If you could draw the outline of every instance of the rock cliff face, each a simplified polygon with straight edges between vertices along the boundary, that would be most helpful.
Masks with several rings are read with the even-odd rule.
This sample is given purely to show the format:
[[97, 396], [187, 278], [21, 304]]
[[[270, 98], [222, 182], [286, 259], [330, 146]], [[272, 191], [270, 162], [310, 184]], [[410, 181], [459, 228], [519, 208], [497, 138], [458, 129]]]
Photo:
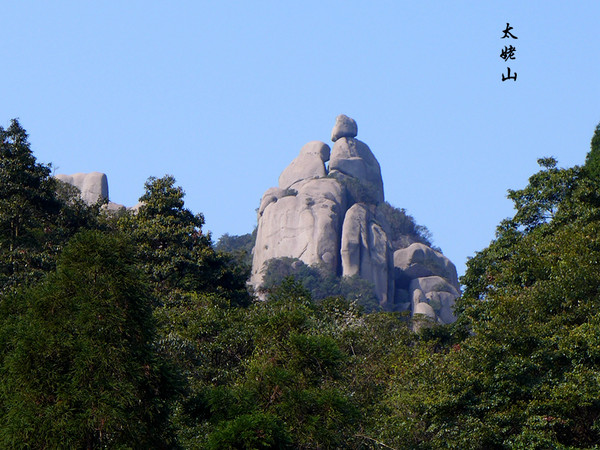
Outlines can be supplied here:
[[278, 187], [268, 189], [263, 196], [258, 212], [258, 227], [256, 243], [253, 252], [251, 283], [257, 289], [262, 283], [266, 263], [273, 258], [288, 257], [297, 258], [309, 265], [318, 265], [338, 276], [359, 275], [373, 284], [381, 307], [390, 311], [409, 311], [442, 323], [449, 323], [455, 320], [451, 309], [460, 292], [455, 266], [442, 254], [421, 243], [415, 243], [406, 248], [393, 248], [389, 225], [376, 206], [384, 200], [383, 184], [379, 163], [367, 145], [356, 138], [358, 131], [356, 121], [342, 114], [336, 120], [331, 137], [334, 144], [332, 149], [324, 142], [312, 141], [302, 147], [299, 154], [280, 175]]

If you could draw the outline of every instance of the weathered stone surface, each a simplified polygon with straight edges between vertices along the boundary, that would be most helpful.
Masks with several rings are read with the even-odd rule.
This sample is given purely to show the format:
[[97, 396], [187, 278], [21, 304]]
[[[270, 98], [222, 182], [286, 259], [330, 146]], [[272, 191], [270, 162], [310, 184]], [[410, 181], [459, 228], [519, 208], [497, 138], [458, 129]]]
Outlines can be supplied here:
[[406, 248], [394, 251], [394, 266], [399, 269], [412, 278], [418, 278], [436, 275], [443, 277], [449, 282], [458, 290], [459, 286], [456, 268], [450, 260], [440, 253], [421, 243], [414, 243]]
[[403, 302], [401, 303], [396, 303], [394, 306], [393, 311], [398, 312], [412, 311], [411, 310], [412, 306], [411, 302]]
[[357, 181], [365, 184], [374, 194], [374, 200], [381, 203], [384, 199], [384, 193], [380, 167], [378, 162], [367, 145], [359, 140], [353, 138], [341, 137], [335, 143], [331, 152], [331, 158], [329, 164], [329, 170], [332, 175], [338, 172], [356, 178]]
[[258, 211], [259, 221], [266, 207], [270, 204], [276, 202], [281, 198], [285, 196], [287, 190], [274, 187], [267, 189], [263, 195]]
[[[276, 201], [267, 202], [263, 199], [259, 217], [256, 243], [253, 253], [253, 260], [251, 282], [255, 287], [260, 286], [263, 276], [262, 272], [266, 261], [273, 258], [286, 257], [298, 258], [308, 265], [325, 264], [333, 273], [337, 273], [340, 251], [340, 235], [346, 204], [345, 192], [337, 180], [329, 178], [319, 178], [299, 182], [294, 185], [295, 194], [278, 197]], [[283, 190], [267, 192], [269, 196], [277, 197]]]
[[418, 278], [411, 281], [409, 291], [412, 297], [413, 315], [417, 311], [420, 304], [427, 304], [431, 307], [439, 321], [446, 324], [454, 322], [456, 319], [453, 313], [454, 300], [459, 296], [458, 290], [442, 277], [436, 276], [429, 277]]
[[408, 291], [404, 289], [400, 289], [398, 287], [395, 291], [395, 303], [401, 303], [410, 302], [411, 299]]
[[436, 320], [436, 314], [433, 308], [427, 303], [422, 302], [415, 305], [414, 308], [413, 312], [413, 316], [419, 314], [426, 316], [432, 320]]
[[334, 142], [343, 137], [348, 137], [353, 138], [357, 136], [357, 125], [355, 120], [347, 116], [342, 114], [336, 118], [336, 122], [333, 128], [331, 136], [331, 140]]
[[432, 292], [448, 292], [458, 296], [459, 294], [458, 290], [453, 286], [449, 282], [443, 278], [439, 276], [432, 276], [428, 277], [419, 278], [412, 280], [409, 287], [409, 291], [413, 293], [416, 289], [420, 289], [425, 294]]
[[293, 184], [299, 181], [307, 179], [325, 177], [327, 173], [324, 163], [328, 161], [330, 157], [330, 149], [328, 145], [319, 141], [311, 141], [303, 146], [299, 154], [281, 174], [279, 178], [279, 188], [284, 189], [288, 188]]
[[110, 201], [107, 204], [103, 205], [103, 209], [113, 213], [118, 213], [123, 212], [128, 209], [123, 205]]
[[432, 307], [441, 321], [446, 324], [452, 323], [457, 320], [453, 312], [453, 308], [457, 297], [454, 294], [446, 292], [431, 292], [426, 295], [427, 301]]
[[[285, 257], [297, 258], [307, 265], [317, 264], [336, 275], [351, 276], [357, 275], [373, 283], [381, 308], [390, 311], [409, 311], [414, 315], [427, 317], [436, 322], [449, 323], [455, 320], [452, 308], [460, 290], [455, 267], [446, 257], [425, 245], [416, 243], [393, 253], [389, 227], [376, 206], [385, 199], [379, 163], [367, 145], [355, 138], [357, 131], [356, 121], [344, 115], [337, 117], [332, 133], [333, 149], [319, 141], [313, 141], [303, 146], [298, 155], [280, 175], [278, 186], [265, 191], [258, 212], [258, 227], [256, 243], [253, 253], [251, 284], [258, 288], [262, 282], [265, 264], [269, 259]], [[396, 237], [396, 245], [402, 237]], [[329, 169], [325, 164], [329, 159]]]
[[106, 175], [104, 173], [96, 172], [89, 173], [76, 173], [72, 175], [58, 174], [54, 176], [59, 180], [68, 183], [76, 187], [80, 190], [82, 199], [88, 204], [94, 204], [100, 199], [108, 199], [108, 184]]
[[143, 202], [139, 202], [135, 205], [131, 207], [127, 207], [127, 206], [110, 201], [102, 206], [102, 209], [111, 213], [116, 214], [120, 214], [126, 211], [130, 211], [136, 214], [141, 206], [143, 205]]
[[422, 302], [426, 302], [426, 298], [425, 295], [421, 289], [417, 288], [415, 288], [415, 289], [411, 291], [410, 297], [412, 300], [413, 306], [417, 304]]
[[376, 220], [373, 212], [365, 205], [356, 203], [346, 213], [343, 224], [341, 239], [341, 250], [342, 272], [344, 276], [352, 276], [358, 274], [375, 285], [375, 290], [381, 306], [386, 306], [394, 303], [393, 267], [391, 249], [387, 235], [382, 225]]
[[421, 264], [415, 264], [410, 266], [403, 270], [404, 274], [411, 279], [432, 276], [437, 275], [432, 272], [432, 270], [425, 266]]

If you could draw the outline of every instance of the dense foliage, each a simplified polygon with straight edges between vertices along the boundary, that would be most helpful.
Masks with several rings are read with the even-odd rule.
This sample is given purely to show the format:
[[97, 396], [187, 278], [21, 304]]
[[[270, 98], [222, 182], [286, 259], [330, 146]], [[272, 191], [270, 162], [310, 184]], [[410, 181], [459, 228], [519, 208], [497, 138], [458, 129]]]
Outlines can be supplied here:
[[595, 180], [600, 180], [600, 124], [598, 124], [595, 130], [590, 146], [591, 148], [586, 157], [585, 167], [590, 177]]
[[414, 218], [403, 208], [397, 208], [386, 202], [382, 202], [377, 207], [378, 212], [382, 215], [389, 226], [390, 238], [393, 248], [397, 249], [407, 247], [411, 244], [417, 242], [421, 243], [438, 250], [437, 248], [432, 246], [432, 236], [430, 231], [425, 226], [417, 224]]
[[210, 235], [203, 233], [201, 229], [205, 218], [200, 214], [195, 215], [184, 206], [184, 193], [182, 188], [174, 186], [175, 180], [171, 175], [159, 179], [152, 177], [145, 183], [145, 194], [139, 199], [143, 203], [135, 214], [127, 214], [120, 218], [118, 224], [121, 230], [132, 237], [137, 246], [137, 254], [141, 269], [147, 274], [158, 294], [164, 296], [176, 292], [211, 292], [218, 293], [228, 298], [234, 304], [247, 305], [250, 299], [246, 290], [245, 281], [249, 273], [249, 268], [236, 264], [232, 257], [215, 251], [212, 246]]
[[318, 301], [330, 297], [341, 296], [363, 308], [367, 312], [380, 311], [379, 302], [375, 294], [374, 284], [357, 275], [350, 277], [339, 277], [332, 275], [330, 271], [318, 266], [309, 266], [296, 258], [283, 257], [270, 259], [267, 263], [264, 273], [263, 283], [260, 290], [269, 292], [277, 288], [286, 278], [291, 277], [299, 283], [310, 293], [312, 300]]
[[0, 293], [23, 284], [37, 281], [47, 272], [53, 269], [58, 254], [68, 239], [81, 227], [97, 227], [98, 206], [89, 208], [78, 197], [74, 189], [64, 185], [50, 176], [51, 167], [38, 163], [32, 153], [26, 132], [17, 120], [13, 120], [7, 129], [0, 127]]
[[167, 401], [176, 386], [170, 385], [164, 365], [152, 350], [155, 331], [147, 286], [134, 266], [132, 245], [121, 236], [89, 230], [75, 236], [64, 249], [55, 272], [50, 273], [44, 282], [18, 293], [5, 296], [0, 304], [0, 445], [4, 448], [92, 448], [121, 446], [155, 448], [166, 447], [169, 440], [167, 422]]
[[223, 252], [231, 254], [239, 263], [248, 267], [252, 267], [252, 251], [255, 244], [257, 232], [257, 228], [256, 226], [252, 233], [237, 236], [226, 233], [220, 237], [215, 246], [215, 250], [219, 252]]
[[[527, 188], [508, 192], [516, 207], [515, 216], [502, 222], [492, 243], [468, 262], [468, 270], [463, 280], [465, 292], [459, 307], [459, 322], [454, 326], [455, 341], [449, 352], [438, 360], [432, 369], [444, 376], [438, 377], [436, 395], [419, 400], [416, 410], [423, 414], [420, 428], [423, 447], [479, 448], [589, 448], [600, 444], [600, 369], [598, 365], [598, 339], [600, 335], [600, 200], [596, 184], [582, 167], [559, 169], [552, 157], [539, 160], [542, 170], [531, 177]], [[399, 388], [397, 398], [404, 400], [409, 393]]]
[[[224, 236], [216, 249], [203, 229], [204, 218], [185, 209], [183, 191], [171, 176], [148, 179], [139, 212], [113, 216], [97, 206], [85, 206], [74, 189], [50, 178], [50, 167], [36, 162], [21, 126], [15, 121], [0, 135], [0, 448], [165, 448], [220, 449], [326, 448], [381, 449], [493, 448], [554, 449], [599, 448], [600, 442], [600, 196], [595, 169], [600, 128], [596, 129], [585, 167], [559, 168], [553, 158], [540, 159], [541, 168], [523, 189], [509, 191], [516, 213], [499, 225], [495, 239], [468, 262], [463, 296], [457, 305], [458, 321], [450, 326], [414, 327], [407, 315], [379, 312], [368, 313], [373, 288], [360, 279], [338, 279], [290, 258], [271, 261], [265, 278], [267, 301], [254, 301], [246, 289], [248, 252], [254, 236]], [[384, 203], [378, 206], [399, 246], [428, 241], [428, 233], [407, 214]], [[355, 195], [369, 195], [357, 188]]]

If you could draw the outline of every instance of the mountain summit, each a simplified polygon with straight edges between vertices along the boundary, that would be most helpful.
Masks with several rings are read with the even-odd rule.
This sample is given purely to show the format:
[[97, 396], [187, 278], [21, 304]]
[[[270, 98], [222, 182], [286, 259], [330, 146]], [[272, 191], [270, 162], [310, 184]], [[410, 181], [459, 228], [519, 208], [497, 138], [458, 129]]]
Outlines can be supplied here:
[[274, 258], [296, 258], [308, 265], [316, 265], [336, 276], [359, 276], [372, 283], [380, 306], [387, 311], [409, 311], [413, 314], [422, 314], [437, 322], [448, 323], [455, 321], [452, 308], [460, 292], [455, 265], [438, 251], [421, 242], [413, 242], [406, 236], [397, 236], [386, 211], [393, 209], [385, 203], [380, 165], [367, 144], [357, 139], [358, 129], [356, 122], [348, 116], [340, 115], [336, 120], [331, 136], [333, 148], [321, 141], [311, 141], [302, 147], [299, 154], [280, 174], [278, 186], [268, 189], [263, 195], [258, 212], [258, 226], [256, 243], [253, 252], [251, 283], [256, 289], [261, 286], [268, 261]]

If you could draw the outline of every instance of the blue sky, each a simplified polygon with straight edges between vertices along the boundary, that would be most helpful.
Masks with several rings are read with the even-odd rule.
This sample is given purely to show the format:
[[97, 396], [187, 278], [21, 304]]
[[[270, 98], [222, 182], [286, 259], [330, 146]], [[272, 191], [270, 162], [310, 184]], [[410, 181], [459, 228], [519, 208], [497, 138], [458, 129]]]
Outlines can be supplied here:
[[[42, 163], [52, 162], [58, 173], [101, 171], [108, 175], [111, 200], [128, 205], [136, 203], [147, 177], [173, 174], [186, 192], [186, 204], [193, 212], [202, 212], [215, 241], [222, 233], [241, 234], [252, 231], [260, 198], [308, 140], [321, 140], [328, 143], [336, 115], [344, 113], [357, 120], [360, 139], [367, 143], [381, 164], [387, 201], [404, 208], [431, 231], [435, 242], [463, 273], [467, 257], [488, 245], [500, 220], [512, 214], [512, 203], [506, 199], [506, 189], [523, 187], [537, 168], [536, 158], [554, 155], [564, 167], [583, 163], [595, 127], [600, 121], [599, 1], [344, 1], [264, 2], [54, 1], [4, 2], [1, 22], [0, 125], [5, 126], [16, 116], [27, 130], [36, 156]], [[499, 55], [505, 44], [516, 46], [515, 60], [505, 64]], [[508, 21], [519, 40], [500, 39]], [[500, 81], [508, 65], [518, 80]]]

